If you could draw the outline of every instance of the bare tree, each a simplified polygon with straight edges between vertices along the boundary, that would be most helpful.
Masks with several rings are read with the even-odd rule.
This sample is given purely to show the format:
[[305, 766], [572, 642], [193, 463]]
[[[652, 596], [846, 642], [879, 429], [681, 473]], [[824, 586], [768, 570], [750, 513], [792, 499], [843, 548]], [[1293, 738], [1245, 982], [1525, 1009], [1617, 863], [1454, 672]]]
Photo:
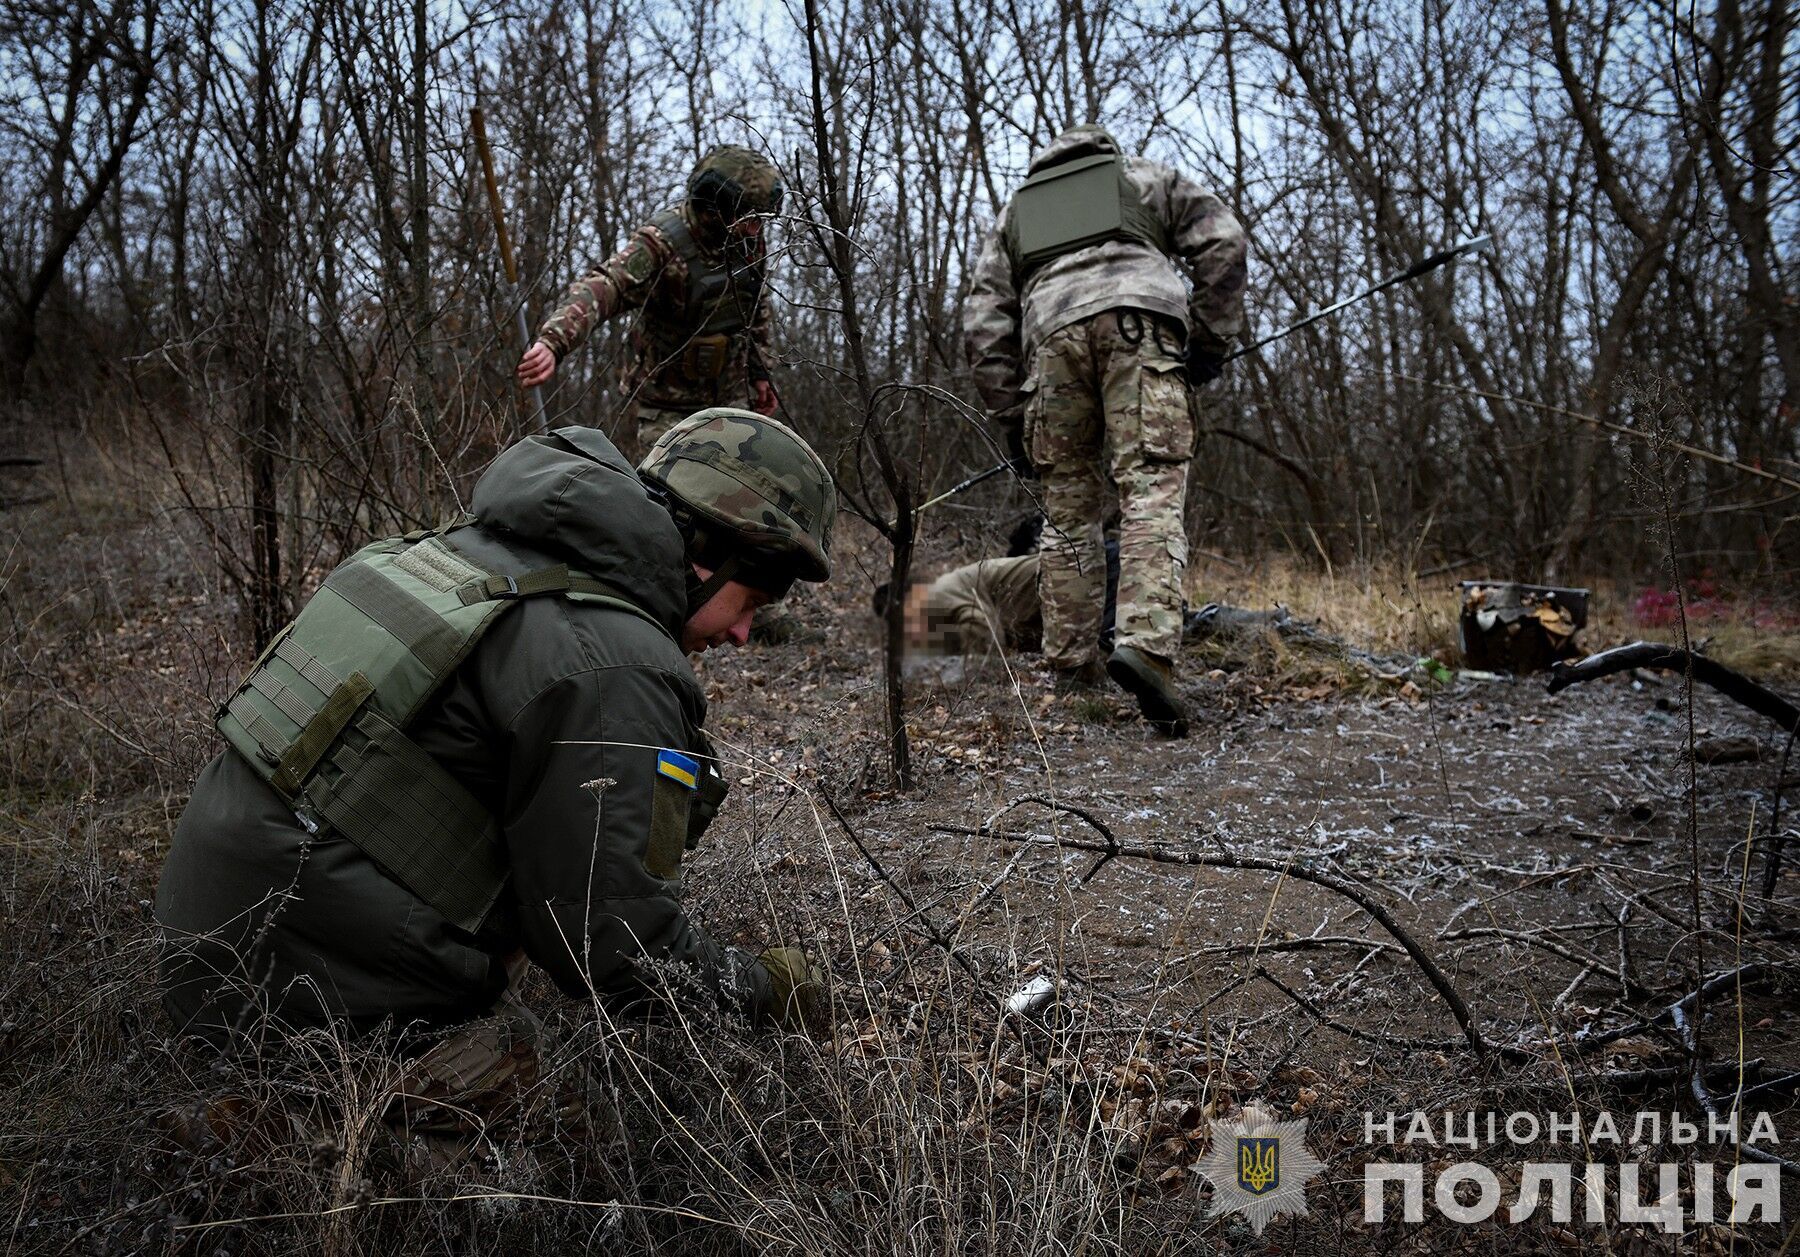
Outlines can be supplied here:
[[[455, 13], [413, 0], [87, 0], [62, 10], [0, 0], [0, 156], [16, 176], [0, 191], [0, 370], [130, 363], [130, 371], [80, 371], [86, 388], [136, 390], [116, 399], [167, 452], [257, 635], [271, 631], [315, 572], [372, 532], [436, 521], [518, 426], [510, 303], [465, 157], [467, 105], [479, 71], [503, 197], [513, 210], [531, 318], [680, 189], [698, 151], [720, 141], [752, 143], [778, 158], [798, 192], [796, 216], [771, 234], [779, 382], [785, 413], [840, 471], [848, 506], [874, 527], [889, 580], [987, 528], [977, 511], [914, 513], [918, 503], [991, 459], [960, 356], [960, 304], [973, 251], [1039, 143], [1088, 119], [1211, 182], [1252, 231], [1251, 316], [1266, 331], [1468, 233], [1494, 232], [1502, 255], [1397, 290], [1240, 361], [1208, 396], [1189, 525], [1206, 545], [1375, 561], [1431, 551], [1536, 576], [1651, 563], [1654, 549], [1633, 517], [1627, 446], [1642, 439], [1616, 401], [1646, 371], [1682, 388], [1684, 441], [1722, 456], [1671, 469], [1670, 495], [1685, 547], [1748, 554], [1769, 574], [1795, 561], [1789, 503], [1740, 470], [1800, 459], [1800, 323], [1790, 299], [1800, 104], [1792, 85], [1793, 0], [1573, 9], [1563, 0], [1399, 7], [1381, 0], [1184, 0], [1153, 12], [1100, 0], [816, 0], [791, 12], [741, 4], [584, 0], [543, 10], [495, 0]], [[622, 401], [613, 369], [631, 327], [618, 319], [562, 366], [548, 400], [551, 422], [616, 427]], [[889, 718], [904, 764], [898, 613], [886, 627]], [[1017, 501], [998, 480], [971, 492], [968, 505]]]
[[[859, 463], [865, 445], [875, 463], [892, 510], [840, 482], [840, 488], [860, 515], [872, 523], [890, 546], [889, 586], [892, 591], [885, 621], [884, 686], [891, 769], [900, 788], [911, 789], [913, 776], [906, 722], [903, 668], [904, 625], [902, 592], [907, 588], [914, 548], [916, 486], [892, 442], [888, 422], [904, 399], [890, 397], [888, 415], [877, 413], [887, 389], [878, 389], [871, 372], [858, 284], [856, 214], [867, 190], [860, 174], [869, 155], [871, 114], [864, 115], [860, 129], [850, 124], [844, 113], [827, 109], [827, 89], [832, 99], [842, 101], [846, 88], [842, 43], [835, 59], [819, 15], [818, 0], [806, 0], [805, 12], [813, 149], [818, 181], [816, 195], [819, 216], [807, 224], [836, 284], [844, 338], [859, 418], [851, 450]], [[848, 20], [848, 3], [841, 16]]]
[[[158, 64], [164, 52], [161, 0], [115, 0], [104, 7], [83, 4], [61, 7], [9, 2], [0, 13], [0, 36], [9, 52], [9, 85], [1, 130], [16, 169], [28, 173], [13, 227], [0, 236], [0, 283], [7, 304], [2, 360], [7, 381], [16, 392], [39, 345], [39, 320], [46, 302], [62, 283], [66, 260], [119, 177], [126, 158], [140, 138]], [[41, 215], [26, 211], [33, 203], [44, 207]]]

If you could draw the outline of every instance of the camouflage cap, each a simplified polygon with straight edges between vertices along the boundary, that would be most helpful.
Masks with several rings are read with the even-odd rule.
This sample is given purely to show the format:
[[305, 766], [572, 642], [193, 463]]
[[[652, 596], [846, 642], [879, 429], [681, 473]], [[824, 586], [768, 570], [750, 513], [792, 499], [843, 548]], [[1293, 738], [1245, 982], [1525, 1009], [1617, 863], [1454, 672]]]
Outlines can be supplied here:
[[747, 410], [711, 407], [677, 423], [655, 443], [638, 467], [639, 477], [691, 512], [704, 531], [724, 530], [736, 545], [756, 557], [758, 567], [775, 569], [794, 578], [815, 582], [829, 579], [831, 534], [836, 512], [835, 488], [829, 472], [814, 450], [785, 424]]
[[769, 160], [752, 150], [737, 145], [722, 145], [708, 152], [696, 166], [688, 182], [688, 196], [698, 207], [718, 213], [727, 223], [747, 214], [774, 214], [780, 210], [783, 188], [779, 174]]

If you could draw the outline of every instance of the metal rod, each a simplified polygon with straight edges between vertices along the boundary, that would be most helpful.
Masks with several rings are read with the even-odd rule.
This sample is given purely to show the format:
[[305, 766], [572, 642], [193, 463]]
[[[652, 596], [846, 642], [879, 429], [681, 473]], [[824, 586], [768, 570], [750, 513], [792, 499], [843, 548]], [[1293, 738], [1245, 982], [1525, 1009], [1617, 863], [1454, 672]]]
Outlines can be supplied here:
[[[506, 223], [485, 126], [483, 110], [478, 103], [471, 109], [471, 124], [483, 172], [484, 181], [515, 316], [515, 328], [521, 354], [531, 346], [532, 339], [524, 309], [515, 258]], [[533, 386], [528, 390], [531, 407], [531, 415], [535, 429], [540, 432], [548, 429], [541, 387]]]
[[1226, 355], [1223, 361], [1228, 362], [1290, 335], [1353, 304], [1394, 286], [1409, 281], [1465, 255], [1478, 252], [1494, 252], [1493, 238], [1485, 234], [1424, 258], [1401, 273], [1323, 309], [1308, 315], [1298, 321], [1251, 344]]
[[[1224, 357], [1221, 362], [1229, 362], [1286, 337], [1357, 302], [1384, 290], [1409, 281], [1465, 255], [1495, 251], [1492, 235], [1482, 235], [1421, 259], [1403, 272], [1321, 310], [1308, 315], [1296, 322]], [[1009, 460], [974, 475], [916, 508], [915, 517], [925, 510], [1009, 469], [1012, 465]]]
[[955, 486], [922, 504], [915, 509], [915, 517], [924, 510], [964, 491], [1011, 468], [1014, 464], [1009, 460], [969, 477]]

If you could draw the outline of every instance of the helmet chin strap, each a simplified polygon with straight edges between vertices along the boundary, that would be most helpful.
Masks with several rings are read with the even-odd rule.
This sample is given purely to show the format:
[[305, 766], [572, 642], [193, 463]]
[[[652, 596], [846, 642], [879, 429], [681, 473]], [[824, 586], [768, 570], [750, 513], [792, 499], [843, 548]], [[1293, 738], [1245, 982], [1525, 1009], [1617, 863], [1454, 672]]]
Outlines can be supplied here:
[[709, 602], [716, 593], [735, 577], [743, 566], [740, 555], [734, 553], [729, 555], [702, 581], [690, 566], [688, 585], [688, 614], [690, 618]]

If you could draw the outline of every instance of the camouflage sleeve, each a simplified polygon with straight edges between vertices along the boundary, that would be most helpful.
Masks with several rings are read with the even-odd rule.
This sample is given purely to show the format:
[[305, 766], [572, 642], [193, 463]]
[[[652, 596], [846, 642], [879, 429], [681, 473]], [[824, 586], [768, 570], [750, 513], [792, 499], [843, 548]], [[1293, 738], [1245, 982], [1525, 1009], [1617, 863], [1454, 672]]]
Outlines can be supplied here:
[[1021, 400], [1024, 371], [1020, 326], [1021, 311], [1019, 297], [1014, 287], [1010, 260], [1004, 246], [1001, 227], [1005, 214], [989, 235], [975, 267], [970, 292], [964, 301], [964, 349], [976, 390], [989, 415], [1000, 416], [1015, 411]]
[[1164, 168], [1162, 187], [1172, 252], [1184, 262], [1194, 283], [1189, 310], [1191, 327], [1206, 348], [1224, 353], [1245, 330], [1244, 298], [1247, 281], [1247, 236], [1235, 216], [1219, 197], [1172, 169]]
[[673, 252], [655, 229], [644, 225], [636, 230], [624, 246], [599, 266], [571, 284], [560, 307], [540, 326], [537, 337], [552, 349], [559, 361], [586, 340], [597, 325], [621, 312], [643, 306], [648, 295], [673, 260]]

